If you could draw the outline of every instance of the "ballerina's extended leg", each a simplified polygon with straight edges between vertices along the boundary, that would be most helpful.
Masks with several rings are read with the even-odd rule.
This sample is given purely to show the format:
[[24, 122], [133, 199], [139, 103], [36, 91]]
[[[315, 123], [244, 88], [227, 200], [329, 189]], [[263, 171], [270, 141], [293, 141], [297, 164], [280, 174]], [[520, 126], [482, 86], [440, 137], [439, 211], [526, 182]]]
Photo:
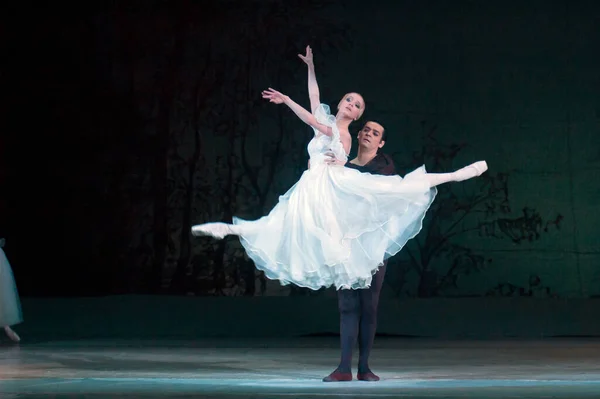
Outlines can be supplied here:
[[218, 239], [221, 239], [228, 235], [239, 235], [239, 227], [234, 225], [218, 222], [216, 223], [208, 223], [204, 224], [196, 225], [192, 227], [192, 234], [195, 236], [211, 236]]
[[458, 182], [470, 179], [481, 175], [488, 169], [486, 161], [479, 161], [451, 173], [427, 173], [426, 176], [430, 183], [431, 188], [441, 184], [451, 182]]

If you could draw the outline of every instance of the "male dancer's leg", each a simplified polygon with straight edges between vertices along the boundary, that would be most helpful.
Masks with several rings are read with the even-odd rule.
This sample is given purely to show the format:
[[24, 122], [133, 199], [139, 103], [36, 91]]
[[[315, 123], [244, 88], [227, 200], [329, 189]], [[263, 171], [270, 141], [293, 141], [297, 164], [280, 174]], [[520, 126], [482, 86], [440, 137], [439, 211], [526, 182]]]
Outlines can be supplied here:
[[360, 380], [371, 381], [378, 381], [379, 377], [370, 371], [368, 361], [376, 333], [378, 304], [387, 266], [387, 260], [373, 277], [371, 286], [367, 289], [359, 291], [361, 306], [361, 312], [359, 336], [359, 357], [357, 378]]
[[358, 336], [360, 313], [360, 305], [359, 290], [343, 289], [338, 291], [338, 304], [340, 315], [340, 331], [341, 359], [338, 368], [328, 376], [322, 380], [326, 382], [347, 381], [352, 380], [351, 367], [352, 357], [352, 353], [357, 341]]

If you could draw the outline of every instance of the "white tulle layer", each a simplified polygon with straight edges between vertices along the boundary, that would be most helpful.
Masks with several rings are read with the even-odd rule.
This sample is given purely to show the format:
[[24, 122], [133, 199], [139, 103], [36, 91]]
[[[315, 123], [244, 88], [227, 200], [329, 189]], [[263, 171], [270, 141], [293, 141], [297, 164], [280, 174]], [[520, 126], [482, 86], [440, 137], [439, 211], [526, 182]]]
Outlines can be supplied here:
[[409, 240], [419, 233], [422, 227], [422, 221], [437, 192], [423, 176], [426, 172], [423, 166], [403, 177], [374, 175], [343, 167], [317, 164], [303, 174], [301, 178], [280, 200], [268, 215], [252, 222], [235, 217], [233, 223], [239, 226], [241, 242], [258, 269], [263, 270], [268, 278], [278, 280], [284, 285], [291, 284], [315, 290], [333, 285], [338, 289], [357, 289], [369, 287], [374, 274], [385, 259], [398, 253]]
[[21, 307], [17, 289], [11, 267], [3, 250], [0, 248], [0, 327], [15, 325], [23, 321]]

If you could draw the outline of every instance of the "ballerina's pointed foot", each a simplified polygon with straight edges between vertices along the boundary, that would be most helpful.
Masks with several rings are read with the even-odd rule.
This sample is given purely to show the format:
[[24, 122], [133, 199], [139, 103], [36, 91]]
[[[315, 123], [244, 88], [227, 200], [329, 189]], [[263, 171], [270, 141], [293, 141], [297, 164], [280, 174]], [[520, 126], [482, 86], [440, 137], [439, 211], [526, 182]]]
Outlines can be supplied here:
[[228, 235], [233, 234], [233, 232], [230, 225], [223, 223], [217, 222], [219, 223], [209, 223], [198, 225], [192, 227], [192, 234], [195, 236], [211, 236], [218, 239], [222, 239]]
[[486, 161], [478, 161], [454, 172], [457, 182], [466, 180], [482, 175], [488, 168]]
[[17, 343], [20, 342], [20, 338], [18, 334], [8, 326], [5, 326], [4, 328], [7, 335], [11, 340]]

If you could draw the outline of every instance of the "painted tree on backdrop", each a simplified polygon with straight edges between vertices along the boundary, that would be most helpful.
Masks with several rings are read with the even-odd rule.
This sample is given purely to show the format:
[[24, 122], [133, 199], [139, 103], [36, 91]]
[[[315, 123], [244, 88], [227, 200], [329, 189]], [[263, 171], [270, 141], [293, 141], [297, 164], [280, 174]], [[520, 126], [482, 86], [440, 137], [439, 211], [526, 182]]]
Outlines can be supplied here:
[[[559, 229], [563, 216], [558, 213], [553, 220], [544, 220], [538, 211], [530, 207], [522, 209], [519, 216], [513, 217], [514, 213], [509, 200], [509, 174], [491, 171], [470, 182], [442, 185], [438, 187], [438, 195], [425, 219], [421, 233], [407, 244], [400, 254], [390, 260], [386, 282], [398, 296], [408, 295], [422, 297], [447, 296], [458, 290], [460, 277], [479, 272], [485, 268], [492, 262], [491, 258], [460, 243], [458, 239], [472, 233], [476, 233], [480, 236], [498, 239], [507, 239], [515, 244], [522, 245], [539, 239], [542, 233], [548, 232], [550, 228]], [[463, 143], [442, 143], [436, 138], [437, 126], [422, 122], [423, 140], [422, 148], [414, 153], [409, 164], [399, 168], [407, 171], [425, 163], [429, 171], [440, 171], [451, 170], [455, 165], [454, 161], [461, 151], [467, 146]], [[418, 283], [416, 289], [411, 289], [408, 285], [410, 273], [416, 273]], [[534, 276], [532, 281], [538, 281], [540, 277]], [[395, 154], [395, 158], [401, 159], [400, 154]]]
[[129, 132], [127, 150], [128, 155], [115, 175], [119, 179], [113, 184], [115, 193], [122, 193], [119, 200], [121, 217], [114, 217], [115, 223], [119, 224], [121, 235], [128, 236], [127, 245], [122, 252], [125, 278], [129, 292], [158, 292], [160, 288], [161, 267], [166, 256], [165, 246], [168, 237], [166, 229], [166, 165], [171, 123], [170, 103], [174, 95], [179, 68], [182, 64], [184, 25], [183, 20], [185, 13], [182, 7], [167, 12], [157, 4], [148, 6], [115, 4], [106, 16], [106, 25], [110, 31], [104, 33], [106, 40], [111, 42], [112, 82], [132, 106], [127, 111], [138, 116], [141, 133]]
[[[137, 138], [129, 160], [119, 175], [123, 176], [121, 201], [128, 212], [122, 212], [128, 217], [118, 221], [130, 235], [129, 247], [124, 256], [129, 269], [130, 291], [158, 293], [164, 289], [165, 265], [174, 262], [172, 254], [175, 248], [171, 223], [174, 198], [182, 193], [173, 176], [175, 169], [189, 187], [195, 178], [202, 159], [203, 145], [199, 127], [207, 112], [212, 95], [226, 78], [213, 54], [213, 29], [205, 29], [210, 33], [197, 40], [198, 27], [211, 28], [223, 15], [225, 7], [212, 4], [201, 7], [186, 1], [169, 8], [164, 3], [115, 5], [114, 13], [115, 39], [114, 70], [120, 72], [114, 78], [116, 84], [125, 87], [124, 93], [144, 120], [144, 136]], [[199, 134], [191, 134], [191, 152], [178, 157], [175, 145], [186, 130]], [[189, 197], [194, 191], [184, 191], [183, 213], [191, 214]], [[189, 259], [189, 241], [181, 249], [180, 262]], [[181, 169], [182, 164], [191, 166], [186, 171]]]

